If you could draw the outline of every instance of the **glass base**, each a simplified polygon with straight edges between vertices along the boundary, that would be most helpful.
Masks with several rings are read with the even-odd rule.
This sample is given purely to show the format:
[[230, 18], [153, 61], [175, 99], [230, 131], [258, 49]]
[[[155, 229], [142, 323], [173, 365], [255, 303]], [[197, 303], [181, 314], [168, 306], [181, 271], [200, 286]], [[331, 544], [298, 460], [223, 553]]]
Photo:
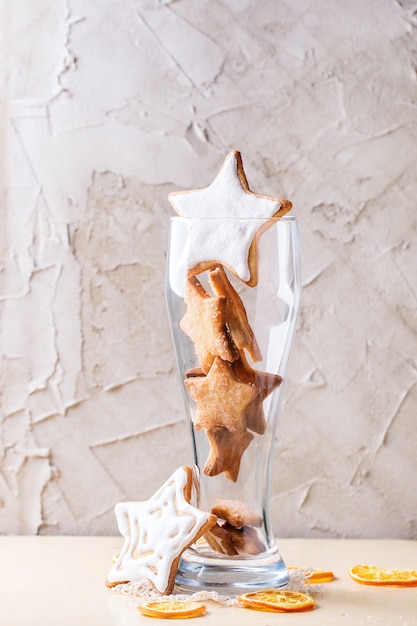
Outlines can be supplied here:
[[192, 550], [187, 550], [182, 556], [179, 565], [176, 578], [176, 587], [182, 590], [192, 592], [203, 591], [216, 591], [221, 594], [231, 594], [236, 595], [255, 590], [270, 588], [280, 588], [286, 586], [291, 578], [287, 568], [278, 551], [264, 555], [260, 558], [226, 558], [200, 555]]

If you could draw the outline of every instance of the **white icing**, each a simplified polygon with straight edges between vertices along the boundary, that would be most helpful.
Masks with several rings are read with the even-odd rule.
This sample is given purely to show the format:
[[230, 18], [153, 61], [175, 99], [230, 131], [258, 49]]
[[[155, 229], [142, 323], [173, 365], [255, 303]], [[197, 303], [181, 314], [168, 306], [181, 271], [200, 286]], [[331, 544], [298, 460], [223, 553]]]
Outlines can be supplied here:
[[[230, 152], [219, 173], [211, 185], [204, 189], [184, 192], [176, 192], [169, 195], [169, 200], [179, 215], [189, 218], [212, 218], [193, 221], [187, 242], [180, 260], [180, 265], [186, 264], [190, 269], [203, 262], [218, 261], [230, 267], [245, 283], [251, 278], [248, 263], [249, 248], [260, 225], [257, 221], [248, 218], [271, 218], [279, 211], [281, 205], [278, 199], [257, 195], [244, 188], [238, 175], [238, 162], [236, 152]], [[223, 218], [239, 218], [239, 221], [229, 220]]]
[[124, 545], [108, 576], [108, 582], [113, 584], [128, 581], [137, 582], [145, 578], [149, 579], [160, 593], [166, 591], [171, 573], [172, 561], [181, 554], [208, 520], [209, 515], [188, 503], [184, 497], [184, 489], [188, 480], [186, 471], [182, 467], [175, 471], [168, 481], [147, 501], [118, 503], [115, 508], [116, 517], [120, 532], [124, 538]]

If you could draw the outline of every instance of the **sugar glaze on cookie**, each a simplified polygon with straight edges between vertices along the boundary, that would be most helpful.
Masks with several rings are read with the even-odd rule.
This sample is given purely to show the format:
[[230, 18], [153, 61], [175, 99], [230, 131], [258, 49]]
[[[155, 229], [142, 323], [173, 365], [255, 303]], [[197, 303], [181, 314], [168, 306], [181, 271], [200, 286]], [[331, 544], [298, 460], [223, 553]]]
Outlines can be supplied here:
[[[255, 193], [250, 190], [243, 168], [241, 156], [238, 151], [232, 151], [228, 155], [217, 177], [207, 188], [190, 191], [169, 193], [168, 200], [180, 216], [192, 218], [204, 218], [193, 222], [183, 255], [190, 273], [200, 273], [217, 264], [222, 264], [249, 286], [257, 285], [257, 239], [269, 225], [268, 218], [281, 217], [290, 210], [292, 205], [288, 200]], [[266, 222], [260, 223], [249, 218], [262, 218]]]

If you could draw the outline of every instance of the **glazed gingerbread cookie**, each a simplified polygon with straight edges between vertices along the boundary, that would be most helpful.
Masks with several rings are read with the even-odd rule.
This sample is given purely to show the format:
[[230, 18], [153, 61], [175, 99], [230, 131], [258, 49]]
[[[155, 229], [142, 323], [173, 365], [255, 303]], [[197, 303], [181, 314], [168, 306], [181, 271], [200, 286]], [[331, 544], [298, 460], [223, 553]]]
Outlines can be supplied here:
[[[223, 265], [249, 286], [255, 286], [258, 280], [257, 273], [258, 260], [257, 247], [260, 236], [271, 224], [268, 218], [284, 216], [293, 206], [288, 200], [255, 193], [250, 190], [243, 167], [241, 155], [238, 151], [232, 151], [228, 155], [217, 177], [207, 188], [182, 192], [171, 192], [167, 198], [179, 216], [194, 218], [207, 218], [193, 222], [183, 254], [190, 274], [197, 274], [218, 265]], [[226, 220], [219, 225], [218, 218], [245, 218]], [[261, 222], [246, 218], [261, 218]]]
[[179, 560], [183, 552], [210, 529], [216, 522], [216, 516], [196, 508], [190, 503], [192, 494], [192, 468], [184, 466], [176, 470], [173, 474], [149, 500], [142, 502], [128, 502], [116, 504], [115, 511], [119, 529], [124, 539], [124, 544], [121, 552], [110, 571], [106, 583], [110, 587], [126, 582], [138, 582], [143, 579], [148, 579], [159, 593], [168, 594], [172, 592]]

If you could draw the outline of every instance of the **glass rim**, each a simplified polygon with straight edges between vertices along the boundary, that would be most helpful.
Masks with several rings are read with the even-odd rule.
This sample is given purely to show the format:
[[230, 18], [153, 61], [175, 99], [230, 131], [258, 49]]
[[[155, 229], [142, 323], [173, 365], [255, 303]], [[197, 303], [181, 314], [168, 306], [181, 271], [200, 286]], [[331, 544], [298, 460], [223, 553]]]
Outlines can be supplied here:
[[296, 222], [298, 218], [294, 215], [288, 215], [286, 214], [282, 216], [263, 217], [257, 216], [247, 217], [225, 216], [185, 216], [175, 215], [169, 217], [170, 221], [208, 221], [240, 221], [244, 222], [251, 221], [259, 221], [266, 222], [270, 221], [278, 223], [279, 222]]

